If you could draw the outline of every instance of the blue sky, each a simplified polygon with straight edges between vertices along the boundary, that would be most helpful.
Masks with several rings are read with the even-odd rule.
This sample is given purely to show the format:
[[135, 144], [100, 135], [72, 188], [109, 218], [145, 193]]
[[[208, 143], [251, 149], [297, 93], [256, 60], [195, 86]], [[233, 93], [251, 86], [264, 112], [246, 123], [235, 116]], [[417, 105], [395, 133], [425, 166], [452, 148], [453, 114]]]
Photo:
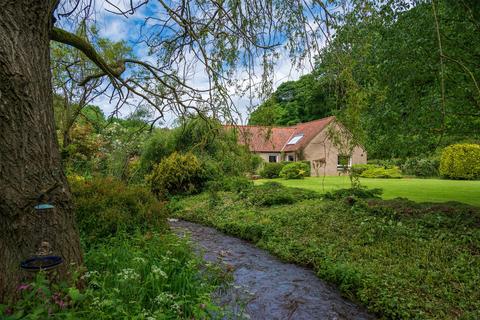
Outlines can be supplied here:
[[[108, 12], [108, 9], [115, 11], [115, 9], [107, 3], [103, 1], [98, 1], [96, 8], [96, 22], [101, 36], [108, 38], [113, 41], [126, 41], [133, 49], [137, 59], [155, 63], [155, 57], [149, 55], [147, 46], [139, 41], [140, 37], [140, 29], [146, 17], [153, 16], [158, 12], [156, 7], [157, 3], [152, 1], [135, 11], [135, 13], [126, 17]], [[302, 75], [311, 71], [311, 63], [305, 63], [300, 69], [294, 68], [286, 52], [280, 51], [280, 56], [274, 68], [274, 73], [273, 83], [274, 89], [283, 82], [290, 80], [296, 80]], [[232, 98], [239, 110], [239, 114], [236, 120], [240, 123], [246, 123], [251, 106], [261, 102], [257, 97], [252, 100], [248, 97], [242, 97], [237, 95], [232, 91]], [[208, 77], [201, 67], [195, 69], [188, 80], [189, 84], [193, 87], [198, 88], [205, 88], [208, 83]], [[100, 106], [107, 115], [113, 110], [113, 106], [109, 103], [108, 98], [104, 97], [96, 100], [94, 103]], [[165, 125], [171, 125], [175, 118], [174, 114], [167, 114], [165, 118]], [[244, 80], [247, 74], [240, 72], [236, 76], [240, 80]], [[128, 115], [131, 109], [125, 108], [120, 114], [124, 116]], [[119, 0], [119, 6], [124, 2]], [[260, 80], [259, 76], [256, 80]]]

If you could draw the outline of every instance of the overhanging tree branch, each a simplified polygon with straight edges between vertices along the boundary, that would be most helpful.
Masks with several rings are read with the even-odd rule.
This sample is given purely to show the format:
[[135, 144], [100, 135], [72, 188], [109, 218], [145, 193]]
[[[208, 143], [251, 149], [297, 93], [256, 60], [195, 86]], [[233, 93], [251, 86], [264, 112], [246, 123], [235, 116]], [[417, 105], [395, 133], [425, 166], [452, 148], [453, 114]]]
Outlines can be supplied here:
[[104, 72], [100, 73], [89, 76], [80, 82], [80, 85], [85, 85], [89, 81], [96, 78], [106, 75], [112, 78], [119, 79], [121, 75], [125, 70], [125, 61], [120, 61], [113, 65], [109, 65], [97, 52], [96, 50], [89, 42], [74, 34], [66, 31], [59, 28], [53, 27], [50, 36], [51, 40], [66, 44], [71, 46], [81, 51], [94, 63]]

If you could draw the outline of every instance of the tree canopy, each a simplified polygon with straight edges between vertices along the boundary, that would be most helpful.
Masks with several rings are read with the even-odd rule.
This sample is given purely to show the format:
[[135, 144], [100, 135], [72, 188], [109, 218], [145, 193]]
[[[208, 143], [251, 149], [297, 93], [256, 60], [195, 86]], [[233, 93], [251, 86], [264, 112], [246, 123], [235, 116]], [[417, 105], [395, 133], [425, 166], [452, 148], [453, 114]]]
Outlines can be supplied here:
[[[282, 84], [275, 93], [252, 113], [249, 123], [284, 125], [311, 120], [334, 114], [341, 119], [354, 109], [359, 113], [359, 126], [365, 135], [365, 144], [372, 157], [400, 157], [431, 152], [439, 147], [453, 142], [480, 139], [480, 92], [478, 83], [480, 48], [478, 9], [476, 2], [441, 1], [417, 1], [411, 8], [407, 2], [391, 1], [379, 7], [375, 1], [363, 1], [342, 19], [334, 37], [321, 52], [312, 73], [295, 81]], [[353, 96], [357, 99], [353, 106], [349, 104]]]

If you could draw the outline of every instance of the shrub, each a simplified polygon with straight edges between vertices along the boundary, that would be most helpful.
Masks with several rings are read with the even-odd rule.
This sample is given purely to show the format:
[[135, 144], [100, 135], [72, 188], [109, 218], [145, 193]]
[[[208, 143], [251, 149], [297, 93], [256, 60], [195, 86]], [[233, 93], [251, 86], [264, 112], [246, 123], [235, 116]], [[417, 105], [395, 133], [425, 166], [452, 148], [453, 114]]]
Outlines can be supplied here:
[[70, 184], [74, 198], [74, 203], [77, 221], [80, 232], [83, 238], [88, 242], [113, 236], [121, 232], [133, 233], [137, 230], [143, 231], [153, 227], [161, 227], [166, 226], [166, 210], [163, 204], [159, 202], [150, 192], [147, 188], [140, 186], [128, 186], [119, 180], [112, 178], [96, 178], [89, 180], [74, 178], [69, 178]]
[[364, 171], [360, 175], [360, 177], [369, 178], [400, 178], [402, 177], [400, 169], [396, 166], [390, 168], [378, 167], [371, 168]]
[[314, 191], [297, 188], [290, 188], [286, 187], [279, 183], [275, 182], [268, 182], [261, 185], [255, 187], [251, 190], [247, 196], [249, 202], [254, 205], [261, 206], [268, 206], [277, 205], [292, 204], [302, 200], [318, 198], [320, 195]]
[[431, 177], [438, 176], [439, 172], [439, 167], [440, 161], [436, 158], [407, 158], [401, 167], [403, 173], [407, 175], [412, 175], [420, 177]]
[[251, 189], [253, 186], [253, 182], [247, 178], [245, 177], [239, 176], [241, 177], [225, 177], [222, 181], [222, 187], [223, 191], [228, 191], [237, 193], [242, 191]]
[[480, 145], [476, 144], [455, 144], [445, 148], [442, 153], [440, 163], [440, 174], [444, 177], [452, 179], [466, 179], [471, 180], [480, 178]]
[[308, 172], [310, 168], [310, 165], [302, 162], [293, 162], [285, 165], [281, 170], [279, 174], [280, 177], [287, 179], [302, 179], [307, 176], [309, 175]]
[[375, 168], [377, 168], [380, 166], [373, 164], [355, 164], [351, 166], [351, 173], [356, 176], [360, 176], [361, 174], [367, 170]]
[[265, 163], [263, 168], [260, 173], [261, 177], [269, 179], [278, 178], [282, 169], [284, 165], [283, 163]]
[[201, 163], [195, 155], [191, 153], [182, 154], [175, 152], [155, 165], [151, 174], [147, 176], [146, 180], [150, 187], [152, 192], [159, 198], [166, 198], [172, 195], [179, 194], [192, 194], [200, 191], [206, 179], [206, 174], [211, 172], [214, 170], [207, 170], [203, 169]]
[[353, 197], [365, 199], [375, 198], [379, 198], [382, 193], [382, 189], [376, 188], [371, 189], [363, 188], [350, 188], [348, 189], [340, 189], [328, 192], [325, 194], [325, 198], [332, 200], [343, 199], [349, 197]]
[[388, 168], [395, 166], [400, 166], [402, 163], [402, 159], [397, 158], [394, 158], [390, 159], [374, 159], [368, 160], [368, 164], [379, 166], [383, 167]]
[[255, 154], [251, 154], [249, 165], [250, 173], [255, 174], [257, 171], [261, 166], [263, 162], [263, 160], [259, 155]]

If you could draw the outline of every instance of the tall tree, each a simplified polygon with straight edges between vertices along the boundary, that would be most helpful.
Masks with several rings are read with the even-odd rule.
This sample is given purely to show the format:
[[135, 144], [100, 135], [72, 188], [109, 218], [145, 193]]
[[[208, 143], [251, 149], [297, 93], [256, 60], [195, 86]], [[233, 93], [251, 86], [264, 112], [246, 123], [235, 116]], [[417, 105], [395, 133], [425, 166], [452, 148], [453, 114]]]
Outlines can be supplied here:
[[[54, 119], [49, 45], [52, 27], [52, 13], [57, 1], [41, 1], [11, 0], [3, 3], [0, 13], [0, 112], [1, 116], [0, 127], [0, 222], [1, 229], [0, 242], [0, 302], [14, 293], [18, 285], [27, 274], [20, 269], [20, 262], [34, 254], [41, 242], [47, 240], [57, 255], [62, 256], [65, 262], [58, 271], [64, 276], [72, 265], [82, 264], [82, 257], [78, 234], [72, 209], [70, 191], [61, 164], [56, 136]], [[37, 214], [34, 209], [35, 205], [43, 201], [53, 203], [55, 208], [51, 214], [43, 216]], [[40, 220], [45, 219], [48, 229], [41, 233], [40, 226], [45, 222]]]

